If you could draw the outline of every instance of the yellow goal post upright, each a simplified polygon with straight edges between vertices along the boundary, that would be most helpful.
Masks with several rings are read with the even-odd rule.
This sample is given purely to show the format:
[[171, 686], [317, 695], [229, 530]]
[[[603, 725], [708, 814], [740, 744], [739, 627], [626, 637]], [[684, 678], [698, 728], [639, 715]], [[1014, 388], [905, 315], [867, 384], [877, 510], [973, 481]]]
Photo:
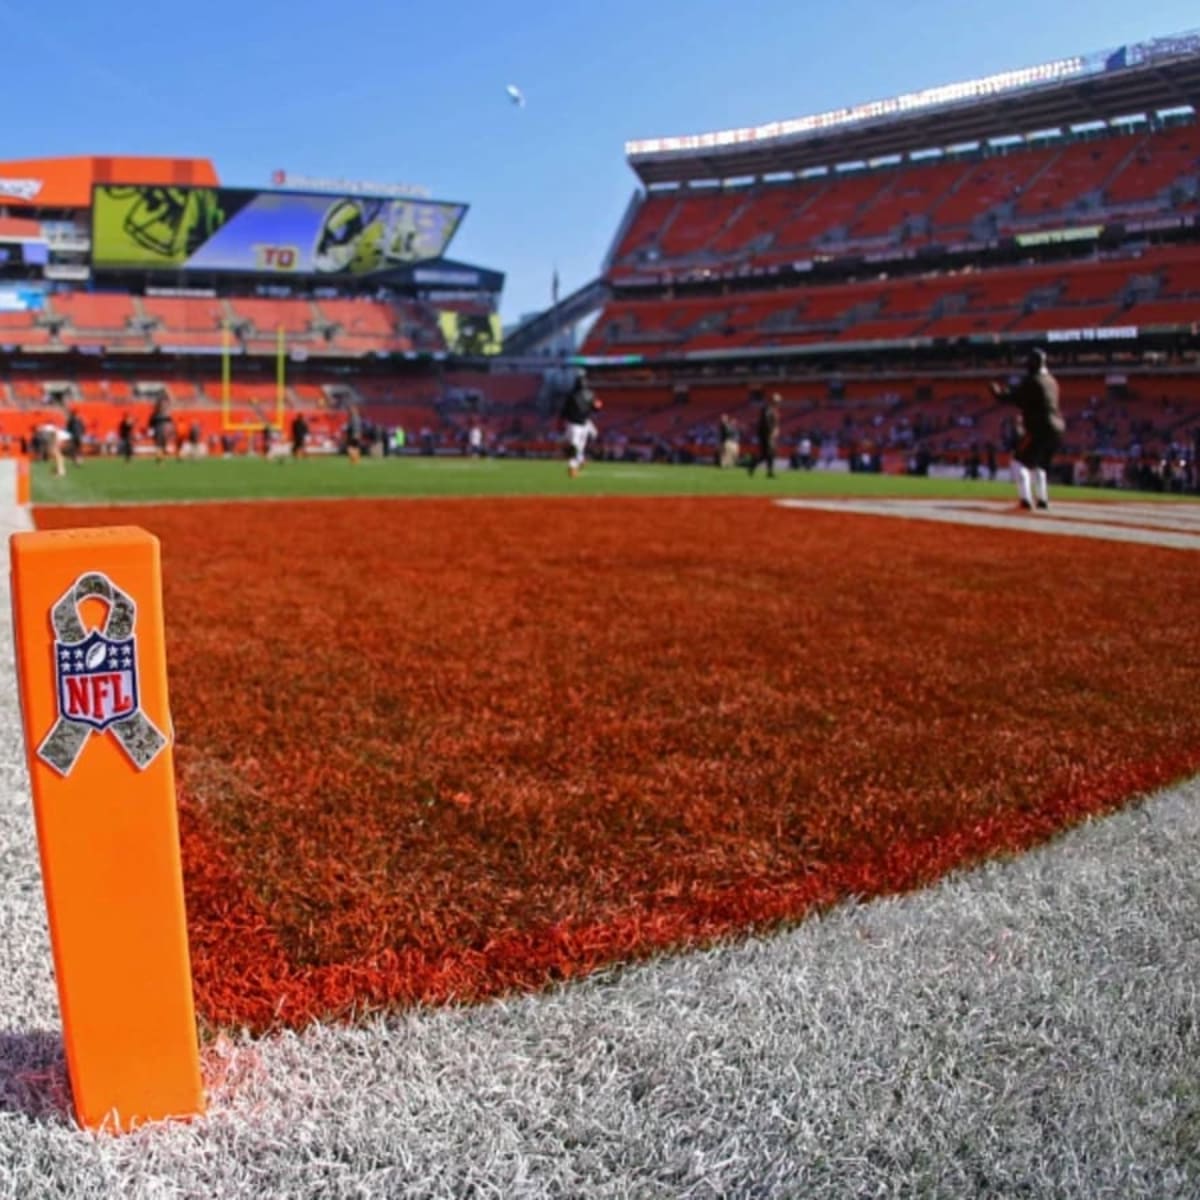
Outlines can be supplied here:
[[[232, 411], [232, 383], [233, 329], [230, 321], [225, 321], [222, 327], [221, 390], [221, 408], [222, 430], [228, 432], [260, 432], [263, 423], [234, 422]], [[277, 327], [276, 350], [276, 391], [274, 419], [271, 423], [277, 432], [282, 433], [285, 428], [285, 408], [287, 341], [285, 328], [282, 324]]]

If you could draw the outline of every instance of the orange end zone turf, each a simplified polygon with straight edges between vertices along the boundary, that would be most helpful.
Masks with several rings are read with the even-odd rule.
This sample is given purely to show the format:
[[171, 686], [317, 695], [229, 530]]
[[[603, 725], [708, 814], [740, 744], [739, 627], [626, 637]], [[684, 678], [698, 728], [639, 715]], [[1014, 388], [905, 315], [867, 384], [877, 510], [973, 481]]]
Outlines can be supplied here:
[[[163, 538], [179, 752], [185, 869], [199, 1009], [213, 1022], [263, 1027], [410, 1003], [478, 999], [512, 988], [536, 988], [610, 963], [797, 919], [836, 900], [917, 887], [988, 855], [1015, 851], [1200, 767], [1200, 690], [1195, 688], [1195, 558], [1179, 551], [780, 509], [757, 500], [306, 502], [139, 509], [139, 519]], [[113, 521], [114, 511], [38, 510], [39, 525]]]
[[180, 860], [170, 730], [158, 541], [139, 528], [113, 528], [14, 535], [10, 543], [18, 673], [32, 791], [68, 1069], [78, 1118], [86, 1127], [122, 1130], [148, 1120], [195, 1115], [203, 1110]]

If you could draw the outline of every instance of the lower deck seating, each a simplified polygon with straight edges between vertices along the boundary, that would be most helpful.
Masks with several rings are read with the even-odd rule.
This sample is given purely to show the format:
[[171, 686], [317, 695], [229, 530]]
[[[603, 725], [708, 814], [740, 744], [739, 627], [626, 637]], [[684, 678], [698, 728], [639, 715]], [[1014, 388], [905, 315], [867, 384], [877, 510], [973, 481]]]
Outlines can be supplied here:
[[1062, 330], [1111, 326], [1174, 324], [1187, 327], [1200, 321], [1200, 246], [1154, 248], [1122, 258], [1047, 264], [791, 287], [767, 291], [737, 291], [679, 297], [623, 294], [610, 302], [589, 333], [583, 352], [591, 354], [637, 353], [651, 357], [707, 351], [835, 341], [846, 343], [915, 338], [957, 338], [979, 333]]

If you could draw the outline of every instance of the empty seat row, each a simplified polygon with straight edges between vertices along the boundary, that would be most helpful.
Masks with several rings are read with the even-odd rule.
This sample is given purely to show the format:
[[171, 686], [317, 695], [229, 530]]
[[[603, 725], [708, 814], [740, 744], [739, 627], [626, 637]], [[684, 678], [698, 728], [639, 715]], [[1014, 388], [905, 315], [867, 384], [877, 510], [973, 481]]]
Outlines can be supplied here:
[[942, 235], [987, 236], [1153, 209], [1176, 212], [1182, 207], [1196, 208], [1200, 191], [1200, 134], [1195, 124], [1151, 132], [1138, 132], [1064, 144], [1042, 145], [976, 159], [935, 160], [870, 170], [836, 171], [806, 179], [718, 189], [713, 187], [651, 193], [642, 201], [612, 258], [613, 277], [670, 266], [709, 266], [727, 261], [764, 265], [815, 252], [882, 241], [919, 245]]
[[929, 337], [948, 338], [1005, 331], [1075, 329], [1113, 325], [1200, 324], [1200, 249], [1169, 248], [1122, 260], [1042, 265], [716, 295], [681, 299], [620, 297], [610, 302], [588, 336], [585, 353], [635, 352], [651, 355], [742, 347], [782, 346], [832, 340], [847, 342]]

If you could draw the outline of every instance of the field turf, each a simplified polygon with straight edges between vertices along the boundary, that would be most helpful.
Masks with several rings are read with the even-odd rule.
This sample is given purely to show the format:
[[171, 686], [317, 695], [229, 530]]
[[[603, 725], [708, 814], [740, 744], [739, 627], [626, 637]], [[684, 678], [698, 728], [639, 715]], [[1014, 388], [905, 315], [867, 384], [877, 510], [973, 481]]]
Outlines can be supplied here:
[[[798, 510], [736, 497], [613, 498], [594, 505], [540, 498], [147, 506], [135, 518], [162, 539], [189, 919], [199, 1010], [212, 1025], [260, 1027], [540, 987], [613, 963], [796, 920], [837, 900], [919, 887], [960, 865], [1026, 848], [1082, 818], [1200, 769], [1200, 694], [1194, 686], [1198, 635], [1192, 555], [1157, 548]], [[468, 465], [404, 463], [259, 466], [259, 478], [445, 479], [467, 477]], [[41, 528], [128, 522], [128, 509], [39, 508]], [[567, 484], [560, 466], [476, 464], [479, 477]], [[136, 465], [129, 479], [187, 479], [193, 465]], [[660, 480], [722, 480], [720, 473], [658, 468]], [[635, 472], [594, 470], [594, 488]], [[253, 476], [218, 462], [230, 481]]]
[[[589, 463], [578, 480], [569, 479], [561, 460], [487, 460], [412, 458], [367, 459], [354, 466], [344, 457], [312, 458], [302, 462], [240, 457], [175, 462], [88, 460], [82, 468], [69, 468], [65, 478], [55, 478], [44, 464], [34, 464], [33, 499], [39, 504], [90, 504], [196, 500], [361, 497], [503, 496], [872, 495], [944, 497], [1013, 498], [1013, 487], [1005, 475], [994, 482], [927, 479], [896, 476], [783, 470], [772, 481], [761, 472], [753, 479], [740, 469], [722, 471], [707, 465]], [[1068, 495], [1077, 499], [1117, 497], [1113, 490], [1071, 488]]]

